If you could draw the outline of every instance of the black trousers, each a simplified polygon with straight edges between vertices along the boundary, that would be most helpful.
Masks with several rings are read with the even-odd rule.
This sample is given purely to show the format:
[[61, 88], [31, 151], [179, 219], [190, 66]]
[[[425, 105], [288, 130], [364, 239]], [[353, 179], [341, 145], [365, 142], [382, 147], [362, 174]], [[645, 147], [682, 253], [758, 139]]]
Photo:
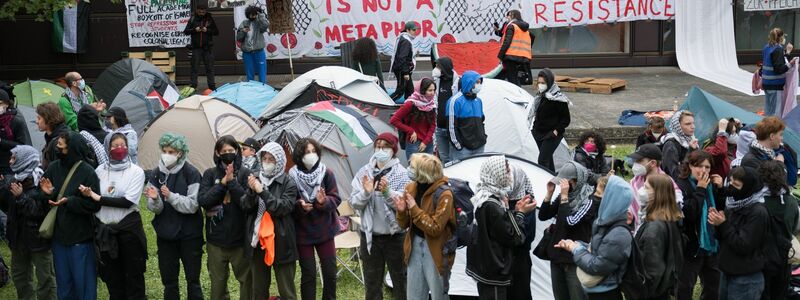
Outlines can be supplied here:
[[718, 267], [718, 258], [715, 254], [714, 256], [707, 256], [689, 257], [685, 258], [679, 279], [677, 300], [688, 300], [693, 299], [692, 297], [696, 281], [698, 276], [700, 277], [702, 289], [702, 293], [700, 299], [705, 300], [714, 300], [719, 299], [720, 281], [721, 273]]
[[479, 300], [489, 300], [504, 299], [508, 298], [508, 286], [503, 286], [489, 285], [478, 282], [477, 287], [479, 296], [478, 297]]
[[[178, 300], [183, 299], [200, 300], [204, 299], [202, 288], [200, 284], [200, 274], [202, 266], [203, 245], [204, 243], [202, 237], [197, 238], [171, 241], [172, 240], [157, 239], [158, 253], [158, 263], [161, 276], [161, 280], [164, 287], [164, 300]], [[179, 287], [179, 275], [181, 263], [186, 277], [188, 297], [181, 297]]]
[[532, 299], [531, 290], [531, 271], [532, 263], [529, 250], [522, 247], [517, 247], [514, 251], [514, 257], [512, 269], [512, 284], [508, 289], [508, 295], [507, 299], [512, 300], [528, 300]]
[[215, 90], [216, 88], [215, 82], [214, 67], [214, 60], [213, 47], [208, 47], [207, 49], [201, 48], [192, 48], [191, 71], [191, 86], [197, 89], [198, 83], [198, 78], [199, 64], [203, 62], [205, 69], [205, 74], [207, 78], [207, 85], [209, 89]]
[[138, 236], [132, 232], [124, 231], [119, 231], [116, 236], [118, 247], [118, 254], [116, 258], [111, 258], [107, 252], [101, 253], [101, 263], [99, 263], [99, 276], [106, 283], [109, 294], [111, 300], [134, 299], [146, 299], [145, 292], [144, 274], [146, 267], [146, 263], [147, 253]]
[[387, 266], [394, 286], [392, 290], [395, 300], [403, 300], [407, 298], [406, 293], [406, 269], [403, 259], [404, 259], [403, 246], [405, 234], [385, 235], [373, 235], [371, 251], [367, 252], [366, 238], [363, 232], [361, 235], [361, 242], [360, 253], [364, 268], [365, 292], [365, 299], [370, 300], [383, 299], [383, 295], [384, 277]]
[[771, 300], [786, 299], [788, 290], [789, 280], [791, 273], [791, 266], [787, 263], [780, 272], [773, 274], [768, 274], [768, 272], [764, 272], [764, 276], [765, 280], [764, 290], [762, 294], [762, 300]]
[[543, 133], [538, 132], [534, 129], [532, 133], [535, 140], [539, 149], [538, 164], [554, 172], [556, 171], [555, 169], [553, 155], [555, 151], [559, 145], [563, 137], [563, 133], [561, 134], [555, 135], [550, 131]]
[[615, 288], [615, 289], [605, 292], [601, 293], [587, 293], [587, 298], [590, 300], [623, 300], [623, 298], [621, 292], [619, 288]]
[[[407, 99], [413, 94], [414, 88], [413, 79], [411, 78], [411, 74], [405, 74], [401, 72], [394, 72], [397, 81], [397, 85], [396, 90], [392, 93], [391, 98], [396, 101], [398, 99], [402, 96]], [[404, 79], [404, 75], [408, 75], [410, 79], [406, 80]]]
[[520, 86], [519, 72], [520, 64], [516, 62], [508, 60], [503, 60], [502, 63], [503, 68], [503, 72], [507, 81], [518, 86]]

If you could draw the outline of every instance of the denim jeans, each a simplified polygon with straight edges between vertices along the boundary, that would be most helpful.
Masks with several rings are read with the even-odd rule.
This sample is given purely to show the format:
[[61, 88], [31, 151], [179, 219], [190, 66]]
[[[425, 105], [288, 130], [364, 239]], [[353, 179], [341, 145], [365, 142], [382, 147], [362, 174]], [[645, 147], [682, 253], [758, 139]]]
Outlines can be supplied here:
[[764, 90], [765, 98], [765, 105], [764, 110], [765, 116], [776, 116], [780, 117], [782, 113], [782, 98], [783, 90]]
[[553, 295], [555, 300], [579, 300], [586, 299], [587, 297], [577, 276], [577, 266], [573, 264], [558, 264], [550, 262]]
[[764, 289], [764, 279], [762, 271], [750, 274], [734, 276], [723, 274], [721, 280], [720, 299], [737, 300], [756, 300], [761, 299], [761, 296]]
[[266, 70], [267, 72], [266, 56], [263, 48], [262, 49], [250, 52], [242, 52], [242, 55], [245, 67], [246, 75], [248, 81], [254, 80], [255, 75], [256, 71], [259, 77], [259, 81], [266, 84]]
[[424, 153], [433, 154], [433, 150], [434, 146], [432, 145], [426, 145], [426, 147], [423, 151], [419, 151], [420, 146], [422, 142], [418, 140], [414, 143], [408, 142], [407, 141], [405, 151], [407, 160], [411, 161], [410, 160], [411, 155], [415, 153]]
[[408, 299], [427, 299], [430, 291], [430, 300], [440, 300], [449, 299], [449, 296], [444, 292], [443, 278], [439, 273], [430, 253], [426, 240], [410, 232], [412, 239], [411, 253], [409, 259], [407, 269], [407, 295]]
[[449, 133], [448, 129], [444, 128], [436, 128], [435, 133], [435, 144], [438, 152], [438, 156], [443, 164], [447, 163], [451, 160], [450, 156], [451, 152], [455, 150], [449, 140]]
[[468, 149], [464, 147], [460, 150], [453, 149], [450, 154], [451, 161], [459, 161], [474, 155], [483, 153], [486, 146], [482, 146], [477, 149], [473, 150]]

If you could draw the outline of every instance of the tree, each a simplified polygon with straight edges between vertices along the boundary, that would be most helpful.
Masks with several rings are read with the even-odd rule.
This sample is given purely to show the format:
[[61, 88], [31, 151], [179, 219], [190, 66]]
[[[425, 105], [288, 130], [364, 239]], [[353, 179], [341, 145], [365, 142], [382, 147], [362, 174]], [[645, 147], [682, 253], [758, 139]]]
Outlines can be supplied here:
[[[54, 12], [59, 10], [69, 3], [76, 3], [76, 0], [7, 0], [0, 7], [0, 20], [14, 20], [16, 15], [20, 14], [33, 15], [36, 21], [51, 21]], [[119, 3], [123, 0], [107, 0], [113, 3]], [[91, 2], [88, 0], [81, 0], [87, 2]]]

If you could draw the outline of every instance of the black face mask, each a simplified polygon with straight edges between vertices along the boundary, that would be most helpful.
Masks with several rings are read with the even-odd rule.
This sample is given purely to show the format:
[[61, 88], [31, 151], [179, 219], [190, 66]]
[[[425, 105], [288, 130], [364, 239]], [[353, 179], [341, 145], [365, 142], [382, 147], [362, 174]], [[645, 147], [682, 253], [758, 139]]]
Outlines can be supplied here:
[[725, 191], [727, 196], [731, 197], [737, 200], [745, 199], [746, 198], [751, 195], [748, 195], [743, 191], [732, 186], [728, 186]]
[[65, 154], [59, 149], [57, 149], [56, 154], [56, 158], [60, 160], [63, 160], [67, 158], [67, 154]]
[[236, 157], [236, 153], [225, 153], [227, 154], [223, 154], [219, 155], [220, 161], [228, 165], [234, 162]]

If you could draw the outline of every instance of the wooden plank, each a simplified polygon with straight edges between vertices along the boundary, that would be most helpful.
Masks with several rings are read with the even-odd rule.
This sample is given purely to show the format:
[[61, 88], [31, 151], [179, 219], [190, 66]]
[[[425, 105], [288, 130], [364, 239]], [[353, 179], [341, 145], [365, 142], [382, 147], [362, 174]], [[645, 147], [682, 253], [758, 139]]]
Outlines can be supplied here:
[[169, 52], [153, 52], [152, 54], [152, 58], [155, 59], [166, 59], [170, 58]]
[[129, 52], [128, 55], [129, 58], [142, 59], [144, 60], [146, 57], [144, 52]]
[[589, 77], [586, 77], [582, 78], [573, 78], [570, 80], [568, 81], [572, 82], [583, 83], [589, 82], [595, 80], [595, 78]]
[[159, 60], [155, 60], [151, 61], [152, 64], [158, 66], [169, 66], [174, 65], [169, 61], [171, 60], [157, 59]]
[[557, 75], [556, 74], [555, 79], [556, 82], [568, 81], [573, 77], [561, 75]]

